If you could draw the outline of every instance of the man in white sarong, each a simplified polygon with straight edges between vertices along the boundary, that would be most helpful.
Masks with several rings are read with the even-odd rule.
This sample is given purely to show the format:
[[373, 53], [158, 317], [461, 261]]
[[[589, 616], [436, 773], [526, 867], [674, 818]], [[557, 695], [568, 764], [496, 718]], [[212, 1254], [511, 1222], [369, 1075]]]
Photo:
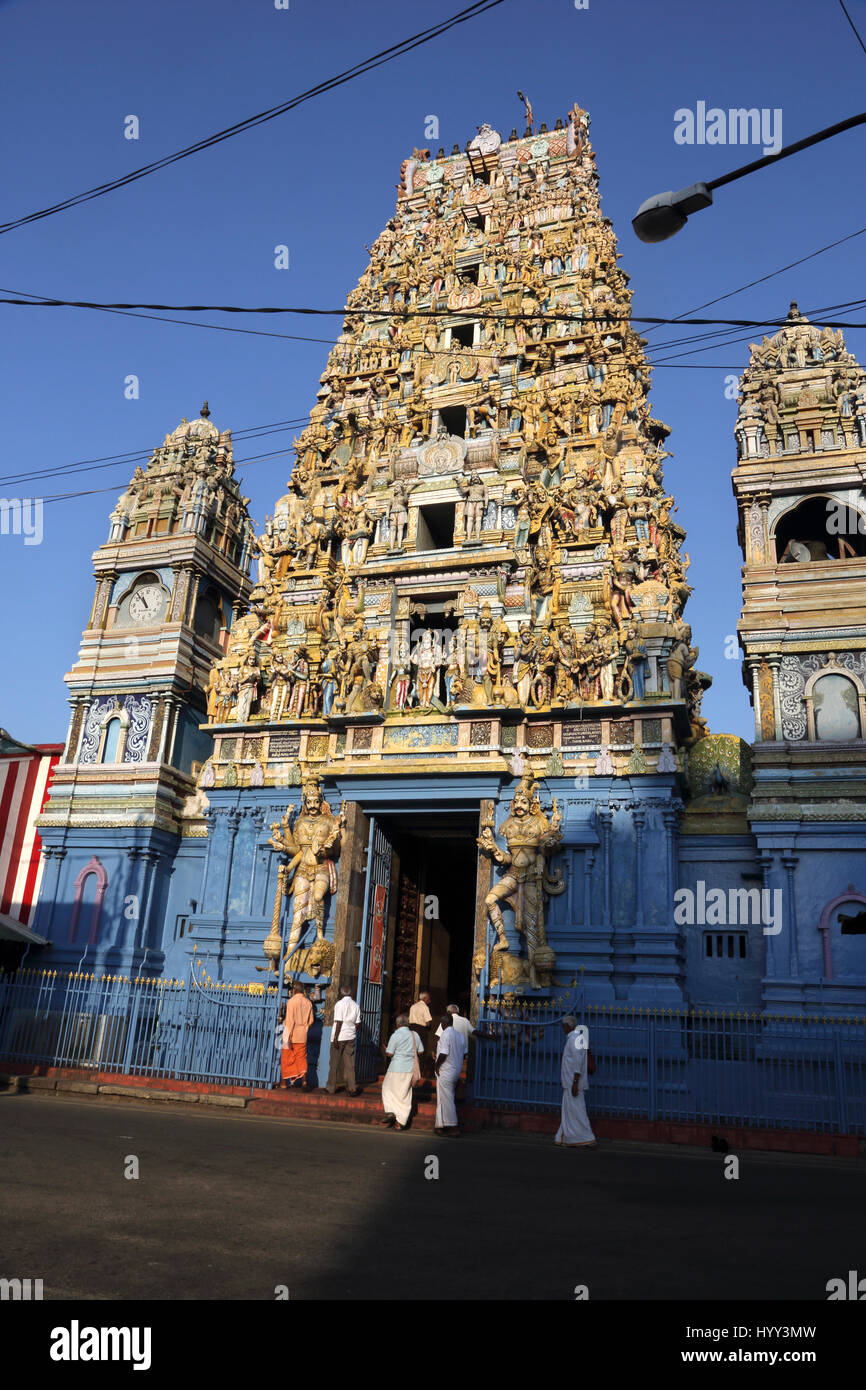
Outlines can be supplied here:
[[455, 1090], [460, 1074], [466, 1050], [466, 1037], [453, 1026], [453, 1015], [446, 1013], [441, 1020], [442, 1033], [439, 1037], [435, 1063], [437, 1098], [434, 1133], [458, 1137]]
[[385, 1115], [382, 1124], [402, 1131], [406, 1128], [410, 1117], [412, 1104], [412, 1085], [420, 1080], [421, 1073], [418, 1063], [418, 1054], [423, 1051], [423, 1045], [419, 1037], [408, 1025], [408, 1015], [402, 1014], [397, 1017], [395, 1030], [386, 1044], [386, 1052], [391, 1060], [382, 1084], [382, 1099]]
[[561, 1022], [566, 1035], [561, 1064], [561, 1083], [563, 1090], [560, 1126], [555, 1137], [555, 1142], [560, 1145], [578, 1148], [596, 1148], [596, 1140], [587, 1116], [585, 1094], [589, 1086], [588, 1063], [588, 1031], [584, 1026], [578, 1028], [574, 1016], [566, 1016]]

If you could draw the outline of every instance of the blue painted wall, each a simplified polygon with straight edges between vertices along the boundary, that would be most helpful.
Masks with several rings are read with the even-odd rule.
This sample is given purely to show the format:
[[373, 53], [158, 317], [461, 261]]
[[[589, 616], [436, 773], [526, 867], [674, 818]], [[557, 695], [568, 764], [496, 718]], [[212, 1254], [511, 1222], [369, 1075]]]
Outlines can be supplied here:
[[[547, 935], [557, 957], [556, 978], [560, 985], [583, 972], [587, 1001], [663, 1007], [712, 1007], [866, 1014], [866, 936], [843, 935], [835, 912], [830, 930], [833, 980], [825, 979], [819, 919], [826, 903], [850, 885], [865, 891], [862, 827], [844, 824], [759, 826], [755, 835], [677, 835], [676, 777], [590, 778], [588, 788], [563, 777], [542, 782], [541, 803], [549, 815], [554, 795], [563, 817], [563, 846], [550, 865], [561, 870], [566, 891], [548, 900]], [[139, 970], [184, 977], [193, 947], [213, 978], [239, 984], [261, 977], [262, 943], [270, 927], [279, 860], [268, 844], [271, 821], [278, 820], [298, 789], [210, 789], [207, 838], [180, 839], [146, 829], [44, 830], [43, 841], [48, 854], [35, 929], [51, 941], [39, 955], [44, 964], [122, 971]], [[782, 896], [780, 931], [767, 933], [763, 920], [677, 922], [677, 891], [687, 888], [697, 896], [702, 883], [706, 892], [762, 888]], [[428, 777], [332, 779], [325, 790], [333, 811], [345, 800], [356, 800], [367, 814], [410, 816], [431, 810]], [[497, 828], [509, 814], [515, 780], [481, 775], [440, 778], [433, 808], [446, 815], [493, 801]], [[96, 879], [88, 879], [75, 940], [68, 940], [76, 877], [94, 855], [108, 874], [97, 944], [86, 947]], [[746, 934], [746, 957], [707, 955], [706, 937], [716, 933]], [[333, 939], [334, 900], [327, 901], [326, 934]], [[518, 945], [511, 912], [504, 910], [511, 945]], [[765, 857], [766, 879], [756, 878], [759, 855]], [[840, 910], [852, 916], [862, 909], [856, 903]]]

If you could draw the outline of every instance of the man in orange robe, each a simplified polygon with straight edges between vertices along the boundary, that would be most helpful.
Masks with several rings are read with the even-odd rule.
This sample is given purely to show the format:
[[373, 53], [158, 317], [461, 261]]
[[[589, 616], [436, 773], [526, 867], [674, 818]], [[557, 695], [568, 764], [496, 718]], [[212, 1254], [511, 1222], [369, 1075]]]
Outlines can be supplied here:
[[301, 983], [295, 982], [292, 995], [287, 1005], [282, 1035], [281, 1066], [281, 1077], [286, 1089], [299, 1085], [305, 1090], [309, 1089], [307, 1078], [307, 1039], [308, 1031], [314, 1020], [314, 1011]]

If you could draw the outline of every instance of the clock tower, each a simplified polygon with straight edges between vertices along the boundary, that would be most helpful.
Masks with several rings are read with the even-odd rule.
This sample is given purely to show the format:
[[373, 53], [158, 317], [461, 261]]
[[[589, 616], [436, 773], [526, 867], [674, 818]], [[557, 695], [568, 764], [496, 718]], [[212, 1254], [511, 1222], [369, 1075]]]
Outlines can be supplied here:
[[181, 832], [181, 810], [194, 788], [194, 776], [211, 751], [211, 737], [204, 731], [210, 670], [226, 648], [234, 616], [247, 608], [253, 529], [234, 472], [231, 431], [219, 432], [205, 403], [197, 421], [183, 421], [133, 477], [111, 514], [108, 540], [93, 554], [95, 595], [76, 663], [66, 677], [72, 711], [65, 746], [39, 826], [46, 860], [39, 910], [40, 933], [49, 939], [52, 959], [110, 971], [159, 971], [167, 944], [162, 938], [171, 881], [173, 899], [186, 885], [172, 881], [172, 865]]

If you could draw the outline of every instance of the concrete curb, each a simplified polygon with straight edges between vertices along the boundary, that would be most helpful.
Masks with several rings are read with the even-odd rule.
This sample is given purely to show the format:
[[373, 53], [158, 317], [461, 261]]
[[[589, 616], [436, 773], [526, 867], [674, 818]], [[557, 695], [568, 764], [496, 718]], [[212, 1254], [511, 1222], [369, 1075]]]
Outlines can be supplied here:
[[[289, 1099], [283, 1091], [204, 1083], [196, 1090], [197, 1083], [161, 1078], [158, 1086], [145, 1084], [145, 1077], [102, 1079], [112, 1074], [40, 1076], [20, 1073], [0, 1074], [0, 1092], [67, 1095], [121, 1101], [214, 1106], [285, 1121], [334, 1121], [374, 1127], [383, 1117], [377, 1091], [367, 1091], [362, 1099], [297, 1094]], [[599, 1115], [591, 1119], [598, 1139], [656, 1144], [667, 1147], [709, 1148], [713, 1137], [724, 1139], [730, 1152], [773, 1152], [784, 1154], [866, 1160], [866, 1136], [800, 1131], [758, 1131], [724, 1124], [694, 1125], [624, 1119]], [[466, 1133], [532, 1134], [552, 1136], [559, 1124], [558, 1113], [501, 1111], [481, 1105], [461, 1105], [461, 1129]], [[412, 1118], [413, 1132], [432, 1132], [433, 1118], [430, 1097], [424, 1097], [421, 1111]]]

